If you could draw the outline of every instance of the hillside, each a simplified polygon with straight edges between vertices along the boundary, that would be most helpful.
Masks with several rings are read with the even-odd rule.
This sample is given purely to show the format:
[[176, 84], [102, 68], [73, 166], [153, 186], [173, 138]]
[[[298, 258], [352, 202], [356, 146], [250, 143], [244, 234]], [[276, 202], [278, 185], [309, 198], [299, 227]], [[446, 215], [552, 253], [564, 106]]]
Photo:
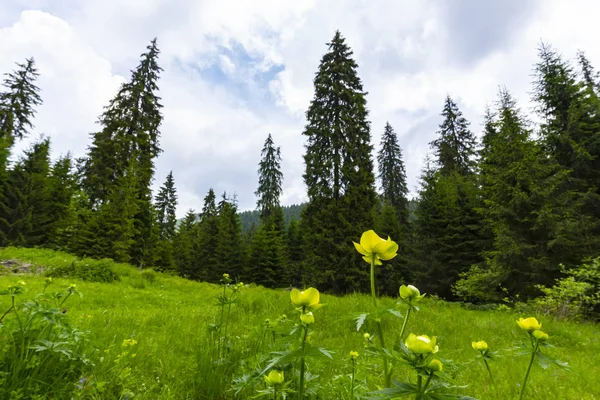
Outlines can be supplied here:
[[[221, 286], [191, 281], [108, 261], [79, 260], [67, 254], [45, 250], [0, 248], [0, 259], [3, 263], [0, 286], [6, 295], [8, 285], [25, 289], [14, 296], [0, 296], [0, 311], [10, 309], [13, 297], [20, 314], [6, 313], [0, 333], [0, 398], [32, 398], [35, 393], [56, 398], [216, 399], [249, 398], [267, 389], [261, 376], [255, 375], [266, 367], [270, 352], [283, 349], [286, 336], [299, 318], [290, 301], [289, 292], [244, 285], [239, 291], [239, 299], [230, 306], [220, 307], [216, 298], [224, 292]], [[407, 332], [437, 336], [444, 372], [466, 387], [458, 392], [482, 399], [515, 399], [528, 362], [527, 356], [518, 357], [512, 347], [526, 338], [515, 322], [521, 316], [529, 317], [531, 312], [467, 310], [460, 305], [424, 298], [419, 311], [409, 320]], [[348, 355], [351, 350], [357, 350], [355, 395], [375, 390], [381, 382], [379, 357], [365, 350], [363, 332], [375, 332], [369, 320], [358, 333], [352, 317], [373, 307], [370, 297], [363, 295], [336, 297], [323, 294], [320, 301], [327, 305], [316, 312], [310, 344], [331, 350], [331, 357], [306, 358], [310, 377], [306, 385], [323, 399], [348, 399], [351, 367]], [[600, 392], [600, 339], [598, 326], [550, 319], [539, 315], [552, 347], [543, 351], [571, 364], [571, 373], [552, 365], [547, 371], [534, 365], [528, 386], [528, 399], [597, 399]], [[482, 364], [470, 342], [483, 339], [500, 354], [491, 365], [497, 385], [491, 385]], [[389, 314], [382, 317], [386, 341], [396, 342], [402, 321]], [[296, 362], [283, 360], [275, 366], [286, 371], [285, 379], [292, 388]], [[393, 298], [382, 298], [380, 306], [405, 311]], [[409, 379], [407, 367], [396, 366], [394, 378], [400, 381]], [[25, 336], [19, 336], [19, 325], [33, 321]], [[22, 309], [22, 304], [33, 299], [44, 290], [46, 295]], [[216, 329], [222, 314], [228, 322], [223, 330]], [[45, 275], [56, 276], [45, 290]], [[54, 300], [65, 303], [55, 309], [50, 304]], [[28, 349], [20, 345], [30, 340], [33, 344]], [[53, 336], [56, 331], [62, 332], [63, 336]], [[65, 302], [65, 294], [72, 292]]]

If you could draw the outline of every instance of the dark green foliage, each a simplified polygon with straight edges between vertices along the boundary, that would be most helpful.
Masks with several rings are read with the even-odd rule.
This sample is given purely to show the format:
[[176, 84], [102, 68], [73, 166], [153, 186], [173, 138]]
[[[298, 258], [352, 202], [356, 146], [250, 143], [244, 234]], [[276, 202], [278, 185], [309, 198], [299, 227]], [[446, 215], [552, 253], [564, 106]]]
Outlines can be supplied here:
[[366, 290], [368, 286], [368, 269], [363, 260], [353, 252], [352, 240], [358, 240], [362, 232], [373, 227], [376, 198], [371, 153], [372, 149], [365, 95], [361, 81], [357, 74], [357, 64], [352, 58], [352, 52], [338, 30], [328, 47], [328, 51], [322, 58], [314, 82], [314, 97], [306, 114], [307, 122], [303, 134], [308, 138], [304, 158], [306, 168], [303, 177], [308, 190], [309, 203], [302, 214], [306, 256], [304, 284], [317, 284], [321, 289], [341, 293], [356, 290]]
[[52, 218], [52, 222], [48, 233], [50, 246], [56, 248], [63, 248], [69, 243], [66, 234], [70, 229], [73, 223], [73, 211], [71, 207], [72, 201], [76, 188], [75, 178], [72, 171], [72, 161], [70, 155], [58, 159], [54, 164], [49, 179], [50, 188], [51, 208], [50, 214]]
[[114, 261], [111, 259], [101, 259], [97, 260], [86, 258], [87, 259], [73, 261], [70, 265], [61, 266], [50, 270], [46, 275], [47, 277], [62, 278], [73, 278], [80, 279], [84, 281], [109, 283], [120, 279], [118, 275], [113, 269]]
[[282, 185], [283, 175], [281, 171], [281, 161], [280, 148], [275, 146], [271, 134], [269, 134], [262, 149], [258, 172], [259, 176], [258, 187], [255, 194], [258, 198], [257, 203], [257, 208], [260, 213], [260, 217], [263, 224], [267, 223], [275, 211], [280, 208], [280, 197], [282, 193]]
[[9, 244], [17, 246], [46, 246], [51, 238], [51, 231], [56, 217], [51, 213], [55, 210], [52, 195], [52, 187], [50, 177], [50, 170], [49, 151], [50, 143], [49, 139], [44, 139], [34, 144], [8, 174], [7, 207], [6, 219], [8, 223], [7, 237]]
[[[485, 205], [480, 211], [488, 231], [493, 233], [493, 249], [484, 253], [487, 267], [497, 275], [497, 283], [501, 283], [511, 293], [534, 294], [534, 284], [548, 284], [559, 276], [558, 260], [561, 252], [560, 245], [553, 237], [559, 223], [568, 222], [568, 214], [564, 214], [566, 199], [560, 188], [566, 174], [560, 170], [554, 161], [544, 156], [539, 146], [530, 138], [531, 134], [513, 99], [506, 91], [501, 91], [498, 106], [498, 120], [493, 123], [496, 134], [489, 138], [485, 155], [481, 162], [482, 190]], [[493, 292], [498, 286], [489, 288], [488, 292]]]
[[[114, 186], [128, 173], [133, 174], [128, 180], [132, 182], [134, 199], [133, 229], [127, 228], [130, 244], [119, 249], [127, 248], [130, 259], [141, 267], [152, 263], [154, 247], [157, 241], [157, 230], [154, 224], [155, 219], [150, 189], [154, 172], [154, 160], [161, 151], [158, 141], [160, 134], [159, 130], [162, 120], [160, 98], [155, 94], [158, 90], [157, 83], [161, 69], [157, 63], [159, 52], [155, 38], [148, 47], [148, 51], [141, 56], [141, 62], [132, 73], [131, 80], [123, 85], [99, 119], [103, 129], [93, 135], [93, 142], [88, 151], [88, 155], [83, 168], [83, 184], [94, 209], [100, 209], [119, 188]], [[115, 226], [108, 232], [121, 229]], [[130, 165], [135, 165], [133, 171]], [[106, 217], [103, 223], [108, 223]], [[112, 208], [117, 204], [113, 202]], [[131, 225], [127, 220], [126, 225]], [[120, 214], [119, 210], [113, 210]]]
[[156, 203], [155, 205], [157, 218], [158, 242], [156, 252], [157, 257], [155, 263], [160, 269], [175, 269], [173, 254], [173, 241], [176, 231], [176, 225], [177, 221], [176, 216], [177, 199], [176, 190], [174, 186], [174, 181], [172, 172], [170, 172], [167, 177], [165, 182], [156, 197]]
[[194, 210], [189, 210], [181, 223], [173, 241], [174, 253], [174, 260], [179, 275], [185, 277], [192, 277], [194, 274], [194, 244], [197, 232], [196, 226], [197, 222], [197, 215]]
[[474, 158], [476, 142], [475, 137], [469, 129], [469, 123], [463, 116], [457, 105], [451, 97], [447, 95], [442, 113], [443, 121], [438, 132], [438, 138], [429, 144], [434, 150], [438, 166], [442, 174], [451, 174], [455, 172], [461, 175], [469, 174], [473, 172], [475, 164]]
[[[259, 225], [260, 219], [260, 214], [258, 210], [253, 210], [249, 211], [243, 211], [238, 213], [241, 222], [242, 228], [242, 232], [245, 234], [254, 229]], [[280, 206], [283, 213], [284, 225], [287, 229], [292, 219], [299, 219], [302, 211], [306, 204], [304, 203], [298, 205]]]
[[33, 58], [26, 60], [24, 64], [16, 64], [19, 68], [15, 71], [8, 74], [2, 85], [4, 89], [0, 94], [0, 139], [4, 138], [19, 139], [26, 137], [32, 127], [32, 123], [35, 112], [35, 107], [42, 103], [39, 93], [39, 89], [35, 84], [38, 74]]
[[304, 259], [303, 240], [301, 233], [300, 223], [296, 219], [292, 219], [289, 223], [285, 238], [286, 258], [287, 270], [291, 286], [300, 287], [304, 286], [302, 280], [302, 275], [301, 270]]
[[429, 163], [422, 177], [422, 187], [419, 194], [419, 201], [414, 224], [414, 245], [413, 278], [422, 290], [449, 299], [453, 298], [451, 287], [471, 265], [482, 261], [480, 254], [486, 247], [487, 243], [481, 219], [476, 210], [482, 205], [475, 173], [475, 138], [468, 128], [469, 124], [451, 98], [447, 96], [442, 114], [444, 119], [438, 132], [439, 136], [431, 144], [435, 152], [435, 168]]
[[[9, 240], [6, 233], [13, 229], [13, 238], [19, 235], [14, 232], [15, 226], [9, 226], [9, 215], [15, 212], [13, 203], [13, 210], [9, 209], [8, 201], [9, 191], [14, 191], [9, 180], [8, 169], [8, 160], [10, 156], [10, 151], [15, 141], [27, 136], [32, 126], [33, 118], [35, 114], [35, 107], [42, 103], [39, 93], [39, 88], [34, 84], [38, 76], [33, 59], [27, 59], [24, 64], [17, 64], [18, 69], [7, 75], [2, 84], [2, 91], [0, 91], [0, 246], [7, 245]], [[12, 193], [13, 201], [16, 193]]]
[[398, 142], [397, 136], [390, 124], [386, 123], [378, 155], [379, 175], [382, 187], [381, 203], [376, 222], [376, 232], [384, 237], [388, 236], [398, 243], [399, 247], [397, 257], [381, 266], [378, 282], [385, 282], [384, 294], [395, 295], [401, 283], [407, 283], [407, 266], [411, 249], [409, 241], [410, 237], [409, 214], [407, 194], [406, 173], [402, 156], [402, 152]]
[[[218, 282], [220, 278], [219, 272], [215, 270], [220, 262], [217, 255], [217, 243], [225, 238], [219, 238], [220, 228], [220, 218], [219, 211], [216, 204], [216, 197], [213, 189], [210, 189], [207, 195], [204, 199], [204, 204], [200, 216], [200, 220], [194, 233], [195, 237], [193, 242], [194, 248], [194, 261], [192, 279], [197, 279], [214, 282]], [[224, 242], [222, 245], [224, 250]]]
[[[229, 273], [233, 279], [239, 280], [243, 273], [241, 245], [241, 227], [237, 213], [237, 203], [235, 198], [231, 199], [227, 197], [226, 193], [223, 193], [222, 198], [217, 207], [218, 216], [217, 221], [217, 235], [209, 235], [207, 231], [202, 232], [205, 241], [211, 240], [215, 242], [213, 258], [217, 261], [213, 264], [206, 263], [208, 281], [218, 282], [224, 273]], [[202, 259], [198, 261], [204, 263], [209, 260]]]
[[253, 236], [248, 258], [247, 263], [247, 269], [245, 273], [245, 280], [268, 287], [279, 287], [289, 285], [289, 275], [285, 267], [285, 258], [283, 238], [281, 234], [273, 224], [262, 224]]

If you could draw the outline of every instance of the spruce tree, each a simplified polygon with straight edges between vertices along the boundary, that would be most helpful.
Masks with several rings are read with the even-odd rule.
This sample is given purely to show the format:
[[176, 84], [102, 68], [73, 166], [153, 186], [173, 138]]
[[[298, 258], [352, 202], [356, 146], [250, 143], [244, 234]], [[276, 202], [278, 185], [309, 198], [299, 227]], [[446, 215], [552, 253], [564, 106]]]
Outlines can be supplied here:
[[481, 211], [489, 232], [493, 232], [493, 248], [485, 253], [486, 267], [490, 272], [490, 280], [486, 284], [487, 295], [492, 298], [499, 284], [508, 289], [511, 294], [534, 295], [534, 284], [551, 284], [559, 275], [558, 259], [560, 246], [553, 247], [557, 223], [568, 216], [564, 214], [566, 197], [561, 192], [561, 185], [567, 175], [554, 160], [546, 157], [537, 143], [531, 139], [531, 132], [509, 92], [502, 91], [500, 95], [495, 132], [489, 139], [481, 167], [482, 191], [485, 204]]
[[314, 82], [314, 97], [306, 114], [307, 122], [303, 135], [307, 138], [306, 151], [304, 157], [306, 168], [303, 177], [307, 187], [309, 202], [302, 215], [306, 257], [304, 271], [306, 284], [317, 284], [321, 288], [339, 293], [368, 289], [368, 269], [353, 250], [352, 241], [360, 237], [363, 231], [373, 228], [376, 199], [374, 184], [373, 162], [371, 156], [372, 147], [365, 93], [357, 73], [357, 64], [352, 58], [352, 52], [338, 30], [328, 46], [328, 51], [322, 58]]
[[386, 123], [378, 156], [379, 176], [382, 192], [380, 209], [377, 216], [376, 225], [376, 230], [380, 235], [389, 236], [399, 244], [398, 256], [380, 268], [380, 282], [389, 283], [383, 290], [388, 294], [394, 294], [397, 290], [398, 282], [406, 281], [409, 246], [409, 237], [410, 233], [408, 217], [408, 190], [406, 182], [406, 173], [402, 156], [402, 152], [398, 142], [397, 136], [390, 124]]
[[438, 132], [438, 138], [430, 143], [435, 155], [435, 168], [428, 169], [423, 178], [416, 224], [415, 238], [416, 246], [416, 263], [420, 265], [415, 271], [415, 278], [423, 289], [449, 299], [453, 298], [452, 286], [459, 278], [460, 274], [468, 270], [471, 265], [481, 262], [481, 253], [486, 247], [483, 225], [477, 210], [481, 205], [477, 179], [475, 174], [476, 166], [475, 154], [476, 150], [475, 136], [469, 129], [469, 123], [463, 116], [455, 102], [448, 96], [445, 101], [442, 114], [443, 119]]
[[192, 278], [211, 282], [218, 282], [220, 278], [219, 274], [217, 270], [220, 262], [217, 255], [217, 243], [219, 240], [219, 221], [220, 217], [216, 202], [216, 196], [212, 187], [204, 198], [204, 203], [197, 228], [198, 229], [194, 243], [194, 269], [192, 274]]
[[577, 217], [577, 222], [568, 224], [564, 223], [557, 234], [561, 239], [563, 255], [559, 260], [569, 266], [579, 264], [583, 259], [600, 254], [597, 250], [600, 245], [600, 140], [600, 102], [598, 98], [598, 87], [594, 80], [595, 75], [589, 61], [580, 53], [579, 60], [582, 71], [580, 79], [569, 63], [562, 58], [551, 46], [541, 44], [539, 51], [539, 60], [535, 68], [535, 76], [534, 99], [537, 105], [537, 111], [542, 120], [540, 132], [544, 152], [558, 163], [563, 173], [568, 173], [569, 177], [562, 183], [561, 194], [569, 198], [565, 206], [570, 210], [569, 215]]
[[217, 235], [209, 238], [215, 242], [214, 251], [215, 265], [206, 265], [209, 269], [208, 274], [208, 280], [212, 282], [218, 282], [224, 273], [228, 273], [233, 278], [237, 280], [243, 275], [241, 245], [241, 226], [237, 212], [237, 202], [235, 198], [228, 198], [226, 193], [223, 193], [221, 200], [218, 204], [217, 210], [218, 216], [217, 220], [218, 224]]
[[8, 243], [7, 233], [10, 229], [8, 219], [11, 212], [7, 203], [10, 188], [8, 173], [8, 163], [11, 149], [16, 140], [20, 140], [28, 135], [32, 125], [36, 107], [42, 103], [39, 93], [39, 89], [35, 84], [38, 74], [35, 65], [34, 60], [31, 58], [26, 60], [24, 64], [17, 64], [18, 69], [8, 74], [2, 83], [2, 89], [0, 93], [0, 247]]
[[301, 236], [301, 232], [300, 223], [294, 218], [292, 218], [288, 226], [285, 239], [286, 257], [286, 270], [288, 273], [289, 279], [291, 286], [298, 287], [302, 287], [302, 272], [301, 268], [304, 260], [303, 240]]
[[280, 147], [275, 147], [271, 134], [269, 134], [264, 144], [261, 154], [261, 160], [259, 164], [258, 174], [259, 176], [258, 187], [255, 193], [257, 197], [257, 209], [260, 213], [260, 217], [263, 224], [267, 223], [276, 210], [280, 209], [280, 197], [282, 193], [282, 185], [283, 175], [281, 171], [281, 162]]
[[51, 227], [56, 216], [52, 215], [53, 210], [52, 187], [50, 179], [50, 140], [46, 138], [33, 144], [17, 164], [9, 173], [9, 189], [7, 194], [8, 218], [9, 228], [7, 232], [9, 243], [19, 246], [42, 246], [47, 245], [51, 237]]
[[76, 189], [75, 184], [76, 184], [72, 169], [72, 160], [69, 153], [65, 156], [60, 158], [53, 164], [50, 176], [50, 195], [52, 203], [51, 209], [52, 223], [48, 232], [50, 244], [52, 247], [64, 249], [68, 244], [68, 233], [74, 223], [73, 216], [72, 200]]
[[438, 132], [438, 138], [431, 142], [430, 145], [434, 150], [439, 168], [442, 174], [447, 175], [455, 172], [461, 175], [466, 175], [472, 173], [475, 165], [476, 141], [474, 134], [469, 129], [469, 123], [463, 116], [455, 101], [448, 95], [445, 100], [444, 107], [442, 113], [443, 121]]
[[188, 278], [193, 278], [195, 261], [194, 258], [194, 243], [196, 239], [193, 235], [198, 232], [196, 228], [198, 216], [192, 208], [186, 214], [180, 225], [178, 230], [174, 238], [174, 259], [178, 274], [181, 276]]
[[156, 231], [150, 186], [152, 182], [154, 171], [154, 160], [161, 151], [159, 145], [160, 127], [162, 120], [160, 98], [155, 94], [158, 90], [157, 83], [161, 69], [157, 63], [159, 52], [155, 38], [148, 47], [148, 51], [141, 55], [140, 65], [132, 72], [131, 80], [124, 84], [98, 120], [103, 129], [93, 135], [93, 142], [89, 149], [84, 169], [84, 187], [88, 194], [93, 208], [97, 209], [118, 189], [114, 188], [116, 182], [123, 180], [131, 165], [136, 165], [133, 176], [129, 177], [136, 186], [135, 191], [136, 212], [133, 217], [133, 236], [129, 250], [133, 262], [141, 266], [151, 263], [156, 237]]
[[175, 269], [173, 254], [173, 241], [176, 231], [176, 225], [177, 221], [176, 216], [177, 198], [172, 171], [167, 176], [164, 184], [160, 189], [156, 197], [156, 202], [155, 206], [157, 218], [158, 238], [156, 265], [163, 269]]

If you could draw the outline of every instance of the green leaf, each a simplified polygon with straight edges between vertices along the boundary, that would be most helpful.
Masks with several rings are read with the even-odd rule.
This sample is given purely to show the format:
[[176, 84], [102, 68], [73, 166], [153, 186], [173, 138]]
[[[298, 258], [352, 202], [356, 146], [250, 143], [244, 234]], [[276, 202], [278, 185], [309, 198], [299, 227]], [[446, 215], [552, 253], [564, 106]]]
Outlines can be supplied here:
[[361, 314], [355, 318], [356, 324], [356, 328], [357, 332], [360, 331], [360, 330], [364, 323], [366, 319], [368, 314], [366, 313]]

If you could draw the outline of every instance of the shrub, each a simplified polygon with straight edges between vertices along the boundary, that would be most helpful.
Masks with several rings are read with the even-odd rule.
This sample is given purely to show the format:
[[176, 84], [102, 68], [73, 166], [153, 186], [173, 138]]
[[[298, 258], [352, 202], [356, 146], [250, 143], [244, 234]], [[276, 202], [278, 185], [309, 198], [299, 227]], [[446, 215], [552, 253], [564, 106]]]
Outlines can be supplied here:
[[567, 276], [561, 279], [557, 279], [555, 285], [549, 288], [542, 285], [537, 286], [545, 295], [537, 299], [532, 303], [540, 308], [542, 312], [564, 318], [578, 319], [583, 318], [595, 320], [600, 319], [600, 258], [596, 258], [576, 268], [568, 270], [561, 266], [562, 270]]
[[70, 264], [63, 266], [57, 267], [46, 273], [46, 276], [53, 277], [68, 277], [80, 279], [84, 281], [95, 282], [101, 282], [110, 283], [119, 280], [119, 276], [113, 271], [114, 261], [110, 259], [95, 260], [86, 258], [81, 260], [74, 261]]
[[485, 265], [482, 266], [477, 264], [471, 266], [469, 270], [460, 274], [460, 278], [452, 288], [453, 293], [459, 298], [464, 301], [473, 302], [489, 302], [487, 303], [499, 302], [503, 299], [504, 294], [501, 290], [501, 285], [503, 274], [498, 268], [489, 267]]

